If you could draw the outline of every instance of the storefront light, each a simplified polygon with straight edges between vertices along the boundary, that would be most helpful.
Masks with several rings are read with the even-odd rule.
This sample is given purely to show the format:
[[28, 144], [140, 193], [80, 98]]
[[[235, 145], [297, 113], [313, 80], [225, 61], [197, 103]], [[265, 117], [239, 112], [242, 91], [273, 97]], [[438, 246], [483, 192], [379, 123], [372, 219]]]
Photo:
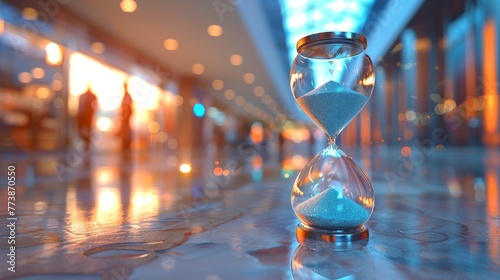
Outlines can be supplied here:
[[190, 164], [184, 163], [185, 164], [181, 164], [179, 168], [180, 172], [185, 174], [190, 173], [192, 168], [191, 168]]
[[209, 27], [208, 25], [207, 32], [208, 34], [213, 37], [217, 37], [221, 36], [223, 32], [223, 28], [219, 25], [210, 25]]
[[105, 117], [101, 117], [97, 119], [96, 125], [99, 130], [104, 132], [111, 131], [114, 127], [114, 122], [109, 118]]
[[46, 60], [47, 64], [54, 66], [60, 65], [62, 61], [62, 50], [60, 46], [55, 43], [51, 42], [47, 44], [45, 48], [46, 52]]
[[137, 3], [133, 0], [122, 0], [120, 4], [120, 8], [121, 8], [123, 12], [129, 13], [134, 12], [137, 8]]
[[172, 51], [178, 49], [179, 45], [178, 41], [174, 39], [166, 39], [163, 44], [166, 50], [168, 50]]
[[25, 7], [21, 12], [22, 16], [25, 20], [29, 20], [32, 21], [37, 19], [39, 15], [37, 10], [29, 7]]
[[36, 89], [35, 94], [38, 98], [45, 99], [46, 99], [52, 96], [50, 89], [42, 86]]
[[0, 18], [0, 36], [3, 32], [4, 33], [5, 28], [5, 24], [4, 20]]

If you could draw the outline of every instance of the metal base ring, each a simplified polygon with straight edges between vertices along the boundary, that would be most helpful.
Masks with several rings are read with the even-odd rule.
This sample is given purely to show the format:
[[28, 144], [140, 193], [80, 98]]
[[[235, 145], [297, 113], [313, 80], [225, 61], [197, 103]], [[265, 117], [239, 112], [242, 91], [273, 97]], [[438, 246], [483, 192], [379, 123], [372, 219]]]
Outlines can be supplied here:
[[334, 249], [347, 250], [366, 245], [369, 237], [369, 233], [368, 228], [363, 225], [357, 228], [345, 230], [326, 230], [309, 227], [299, 223], [296, 228], [296, 236], [299, 243], [304, 246], [324, 246], [331, 247]]

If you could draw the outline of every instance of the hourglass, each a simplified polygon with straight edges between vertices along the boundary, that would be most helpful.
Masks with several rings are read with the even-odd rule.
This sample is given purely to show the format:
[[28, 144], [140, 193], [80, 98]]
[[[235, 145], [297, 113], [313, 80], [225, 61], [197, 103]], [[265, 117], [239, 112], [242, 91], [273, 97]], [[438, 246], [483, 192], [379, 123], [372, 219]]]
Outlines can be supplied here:
[[369, 238], [368, 230], [364, 225], [371, 216], [374, 206], [374, 195], [370, 181], [357, 164], [336, 145], [336, 138], [352, 119], [358, 114], [368, 101], [374, 86], [374, 69], [370, 58], [365, 52], [367, 45], [366, 38], [359, 34], [347, 32], [325, 32], [306, 36], [297, 42], [297, 55], [291, 67], [290, 82], [294, 97], [299, 106], [328, 137], [328, 146], [317, 154], [299, 173], [294, 183], [291, 195], [291, 203], [295, 214], [301, 222], [296, 228], [297, 238], [300, 243], [317, 240], [338, 243], [350, 242]]

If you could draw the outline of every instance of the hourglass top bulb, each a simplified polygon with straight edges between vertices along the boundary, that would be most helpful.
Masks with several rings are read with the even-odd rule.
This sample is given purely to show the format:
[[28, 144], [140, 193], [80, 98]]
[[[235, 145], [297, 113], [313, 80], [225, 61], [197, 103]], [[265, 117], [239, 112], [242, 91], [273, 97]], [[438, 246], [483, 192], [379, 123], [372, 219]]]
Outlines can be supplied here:
[[368, 101], [368, 97], [342, 85], [334, 81], [328, 81], [328, 82], [306, 94], [298, 98], [297, 102], [303, 111], [327, 134], [329, 138], [333, 138], [358, 114]]

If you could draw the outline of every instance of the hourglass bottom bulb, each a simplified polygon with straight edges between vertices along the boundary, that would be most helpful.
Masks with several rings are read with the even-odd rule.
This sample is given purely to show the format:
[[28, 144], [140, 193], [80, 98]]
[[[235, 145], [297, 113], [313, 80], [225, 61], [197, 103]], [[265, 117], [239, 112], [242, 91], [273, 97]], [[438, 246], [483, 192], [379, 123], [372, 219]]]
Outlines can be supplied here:
[[328, 188], [328, 189], [301, 203], [296, 206], [295, 212], [300, 219], [302, 221], [308, 226], [316, 228], [331, 230], [357, 228], [369, 219], [370, 214], [367, 210], [349, 198], [344, 196], [342, 193], [332, 188]]

